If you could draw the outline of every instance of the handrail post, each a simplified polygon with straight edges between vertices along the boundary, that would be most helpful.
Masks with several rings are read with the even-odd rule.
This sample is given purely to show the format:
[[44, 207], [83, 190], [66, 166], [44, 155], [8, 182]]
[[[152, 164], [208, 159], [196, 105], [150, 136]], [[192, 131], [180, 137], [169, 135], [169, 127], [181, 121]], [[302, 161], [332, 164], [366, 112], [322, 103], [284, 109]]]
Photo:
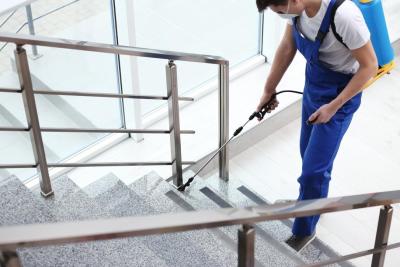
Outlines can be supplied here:
[[30, 135], [30, 138], [37, 167], [39, 173], [41, 192], [44, 197], [47, 197], [53, 194], [47, 163], [43, 142], [38, 115], [36, 103], [34, 95], [28, 60], [26, 50], [20, 46], [18, 46], [14, 53], [15, 53], [16, 63], [22, 94], [23, 102]]
[[178, 98], [177, 73], [177, 68], [173, 60], [170, 60], [166, 66], [166, 72], [168, 104], [169, 121], [170, 139], [171, 149], [172, 171], [173, 181], [174, 185], [178, 187], [182, 185], [183, 183], [181, 146], [180, 129], [179, 105]]
[[[229, 139], [229, 63], [227, 62], [224, 64], [219, 65], [219, 147], [225, 144]], [[227, 146], [219, 152], [219, 177], [227, 182], [229, 179], [229, 159]]]
[[[375, 247], [373, 248], [378, 249], [387, 246], [391, 224], [393, 212], [393, 208], [389, 205], [381, 208], [379, 218], [377, 230], [375, 243]], [[371, 266], [374, 267], [383, 267], [384, 265], [385, 258], [386, 254], [386, 250], [384, 250], [380, 252], [373, 255]]]
[[[30, 4], [27, 4], [25, 8], [26, 10], [27, 20], [29, 31], [29, 32], [31, 35], [35, 35], [34, 23], [32, 13], [32, 9]], [[32, 45], [32, 52], [34, 57], [38, 57], [38, 52], [37, 47], [36, 45]]]
[[9, 267], [22, 267], [22, 265], [19, 259], [17, 252], [13, 251], [3, 251], [5, 252], [0, 251], [0, 266]]
[[241, 267], [253, 267], [255, 262], [254, 258], [255, 244], [255, 231], [253, 226], [245, 224], [241, 227], [243, 228], [238, 231], [238, 266]]

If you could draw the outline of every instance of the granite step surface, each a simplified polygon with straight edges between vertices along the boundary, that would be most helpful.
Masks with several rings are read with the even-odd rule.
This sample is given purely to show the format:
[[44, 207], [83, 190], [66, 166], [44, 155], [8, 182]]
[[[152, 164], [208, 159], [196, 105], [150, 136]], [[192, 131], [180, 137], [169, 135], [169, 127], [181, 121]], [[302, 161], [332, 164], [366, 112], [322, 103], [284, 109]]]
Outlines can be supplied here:
[[[56, 222], [53, 211], [49, 207], [48, 203], [45, 203], [40, 195], [39, 191], [33, 192], [20, 182], [18, 178], [12, 176], [7, 182], [3, 182], [0, 188], [0, 203], [2, 208], [2, 212], [0, 218], [0, 225], [32, 224], [54, 222]], [[74, 253], [66, 253], [66, 248], [73, 252], [77, 248], [70, 246], [63, 249], [59, 247], [55, 248], [54, 250], [50, 247], [23, 249], [18, 249], [18, 253], [21, 259], [23, 266], [55, 266], [52, 258], [61, 259], [63, 255], [74, 256]], [[51, 264], [46, 264], [49, 260]], [[40, 257], [42, 253], [46, 254]]]
[[[168, 266], [202, 266], [207, 265], [214, 266], [218, 266], [217, 258], [213, 258], [204, 251], [202, 247], [193, 242], [195, 233], [189, 233], [183, 232], [181, 233], [167, 234], [130, 238], [126, 239], [127, 247], [135, 247], [138, 242], [143, 244]], [[158, 205], [151, 205], [151, 201], [140, 196], [133, 190], [126, 185], [114, 175], [110, 174], [108, 177], [99, 181], [90, 188], [83, 189], [96, 203], [100, 205], [105, 212], [111, 217], [137, 216], [158, 214], [161, 212], [153, 207]], [[122, 255], [130, 252], [125, 251]], [[109, 188], [104, 191], [103, 188]]]
[[[223, 181], [216, 175], [212, 175], [206, 179], [206, 184], [221, 195], [227, 201], [228, 205], [236, 207], [245, 207], [259, 205], [270, 205], [271, 203], [261, 196], [256, 193], [253, 189], [232, 173], [228, 182]], [[264, 235], [264, 238], [268, 236], [274, 239], [283, 250], [293, 250], [285, 244], [284, 241], [291, 236], [291, 229], [294, 221], [291, 218], [290, 220], [274, 221], [259, 223], [256, 225], [263, 230], [269, 235]], [[306, 263], [313, 263], [333, 258], [339, 257], [340, 255], [327, 245], [317, 238], [300, 253], [295, 253]], [[342, 263], [329, 266], [353, 267], [353, 265], [347, 262]]]
[[37, 202], [34, 194], [15, 176], [10, 176], [9, 178], [1, 182], [0, 187], [0, 205], [1, 209], [0, 218], [0, 226], [11, 225], [29, 224], [42, 223], [48, 221], [50, 217], [48, 216], [46, 208], [42, 203]]
[[[137, 194], [154, 208], [159, 214], [164, 213], [170, 213], [188, 211], [194, 211], [193, 207], [179, 196], [181, 193], [174, 189], [155, 172], [152, 172], [128, 186]], [[201, 230], [184, 232], [191, 240], [194, 243], [204, 251], [217, 262], [218, 266], [233, 266], [237, 265], [237, 247], [236, 243], [220, 230], [216, 229], [205, 229]]]
[[[144, 244], [138, 239], [124, 239], [119, 239], [70, 244], [55, 246], [50, 246], [26, 249], [22, 249], [18, 251], [24, 266], [110, 266], [114, 265], [119, 266], [169, 266]], [[55, 193], [52, 197], [46, 199], [39, 197], [39, 189], [35, 189], [36, 201], [46, 206], [47, 212], [50, 216], [48, 222], [74, 221], [102, 218], [109, 218], [115, 216], [109, 212], [111, 211], [101, 206], [101, 195], [110, 194], [107, 197], [115, 192], [115, 186], [110, 185], [109, 181], [116, 178], [111, 175], [107, 175], [98, 181], [88, 186], [83, 191], [79, 188], [66, 176], [61, 177], [52, 182]], [[117, 207], [121, 202], [121, 198], [116, 198], [115, 201], [109, 201], [111, 206]], [[95, 198], [84, 191], [93, 192], [99, 190]]]
[[37, 202], [39, 202], [46, 206], [50, 217], [50, 222], [60, 222], [82, 220], [93, 219], [105, 216], [104, 212], [99, 205], [89, 198], [87, 194], [65, 175], [52, 180], [52, 184], [54, 195], [44, 198], [40, 194], [40, 188], [33, 189]]
[[[0, 217], [0, 225], [7, 225], [85, 220], [90, 219], [148, 215], [225, 207], [242, 207], [269, 204], [267, 200], [259, 195], [249, 186], [236, 177], [231, 177], [228, 183], [212, 176], [205, 180], [200, 177], [183, 193], [178, 191], [154, 172], [152, 172], [128, 186], [111, 173], [82, 189], [65, 175], [53, 181], [54, 196], [46, 199], [42, 198], [38, 188], [32, 191], [24, 186], [15, 176], [0, 184], [0, 203], [5, 211]], [[24, 266], [182, 266], [237, 266], [237, 232], [240, 226], [232, 226], [170, 234], [130, 238], [23, 249], [17, 250]], [[338, 256], [332, 249], [317, 239], [301, 254], [294, 253], [283, 241], [290, 235], [291, 220], [260, 223], [256, 225], [256, 266], [297, 266]], [[191, 176], [193, 172], [185, 172], [185, 179]], [[335, 266], [354, 266], [347, 263]]]
[[[285, 267], [301, 265], [303, 263], [301, 257], [290, 251], [283, 250], [277, 245], [275, 240], [269, 240], [260, 234], [259, 235], [260, 229], [256, 230], [256, 245], [255, 250], [256, 266], [280, 266]], [[217, 209], [223, 207], [231, 207], [232, 205], [226, 202], [221, 195], [209, 187], [205, 181], [200, 177], [198, 177], [184, 193], [179, 193], [178, 197], [191, 205], [194, 209], [198, 210]], [[231, 226], [218, 228], [227, 235], [230, 239], [234, 241], [237, 247], [237, 233], [241, 226]], [[193, 172], [189, 171], [184, 174], [185, 180], [193, 174]]]

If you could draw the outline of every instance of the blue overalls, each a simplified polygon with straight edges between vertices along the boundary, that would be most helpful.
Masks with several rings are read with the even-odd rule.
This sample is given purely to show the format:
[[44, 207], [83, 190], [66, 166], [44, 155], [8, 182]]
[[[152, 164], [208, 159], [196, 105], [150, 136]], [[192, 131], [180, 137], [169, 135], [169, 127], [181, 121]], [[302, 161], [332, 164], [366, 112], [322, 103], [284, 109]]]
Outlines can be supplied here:
[[[343, 137], [350, 124], [353, 114], [358, 108], [361, 102], [361, 92], [343, 105], [327, 124], [308, 125], [306, 122], [310, 115], [323, 105], [328, 103], [337, 97], [353, 77], [353, 74], [346, 74], [330, 70], [324, 63], [319, 60], [319, 50], [324, 39], [329, 30], [331, 18], [332, 8], [336, 0], [331, 0], [315, 41], [309, 40], [300, 33], [297, 26], [297, 18], [293, 19], [293, 34], [298, 50], [303, 54], [307, 61], [306, 68], [306, 75], [303, 99], [302, 104], [302, 120], [300, 142], [300, 151], [302, 159], [302, 171], [301, 175], [298, 179], [300, 186], [299, 200], [303, 200], [323, 198], [327, 197], [333, 164], [336, 155]], [[313, 234], [320, 216], [309, 216], [311, 217], [296, 218], [292, 230], [293, 234], [299, 236], [307, 236]]]

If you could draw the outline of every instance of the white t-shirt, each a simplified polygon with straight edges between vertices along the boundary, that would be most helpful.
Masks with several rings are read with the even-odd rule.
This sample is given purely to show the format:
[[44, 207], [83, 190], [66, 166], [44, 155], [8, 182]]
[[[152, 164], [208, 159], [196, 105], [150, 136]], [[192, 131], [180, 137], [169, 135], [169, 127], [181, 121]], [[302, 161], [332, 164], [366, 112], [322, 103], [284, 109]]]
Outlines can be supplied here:
[[[320, 60], [327, 64], [332, 70], [344, 73], [356, 73], [359, 67], [359, 64], [351, 54], [351, 50], [357, 49], [365, 45], [370, 39], [370, 33], [360, 10], [353, 1], [347, 0], [337, 9], [334, 21], [336, 28], [336, 32], [342, 37], [344, 42], [349, 47], [347, 48], [337, 40], [331, 27], [323, 42], [320, 49]], [[330, 0], [322, 0], [321, 6], [317, 14], [313, 18], [308, 17], [305, 11], [303, 11], [298, 20], [298, 27], [302, 34], [306, 36], [306, 37], [314, 42], [328, 7]], [[288, 24], [293, 25], [291, 19]]]

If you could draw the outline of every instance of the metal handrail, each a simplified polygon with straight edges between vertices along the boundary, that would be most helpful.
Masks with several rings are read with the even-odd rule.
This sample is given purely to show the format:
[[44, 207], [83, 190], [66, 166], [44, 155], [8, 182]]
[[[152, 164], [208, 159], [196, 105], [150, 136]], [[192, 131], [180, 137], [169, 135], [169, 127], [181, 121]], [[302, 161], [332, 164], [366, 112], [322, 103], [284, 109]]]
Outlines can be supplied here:
[[[41, 132], [61, 132], [68, 133], [66, 132], [73, 133], [132, 133], [155, 134], [170, 134], [172, 130], [160, 130], [154, 129], [150, 130], [146, 129], [108, 129], [96, 128], [92, 129], [84, 128], [41, 128]], [[25, 132], [30, 131], [30, 128], [16, 127], [0, 127], [0, 132]], [[191, 130], [181, 130], [179, 134], [195, 134], [195, 131]]]
[[17, 169], [22, 168], [36, 168], [37, 166], [37, 164], [0, 164], [0, 168], [14, 169], [17, 168]]
[[[150, 130], [146, 129], [102, 129], [98, 128], [94, 129], [76, 128], [41, 128], [42, 133], [43, 132], [62, 132], [67, 133], [65, 132], [74, 133], [133, 133], [154, 134], [170, 134], [172, 130], [160, 130], [154, 129]], [[191, 130], [182, 130], [181, 129], [180, 134], [195, 134], [195, 131]]]
[[[0, 28], [2, 28], [16, 12], [18, 10], [15, 10], [13, 11], [8, 15], [6, 19], [0, 23]], [[1, 52], [1, 48], [0, 50]]]
[[18, 127], [0, 127], [0, 132], [25, 132], [30, 131], [30, 128]]
[[[224, 208], [213, 210], [182, 212], [147, 216], [131, 217], [86, 221], [49, 224], [41, 224], [17, 226], [9, 226], [0, 228], [0, 251], [14, 251], [18, 248], [60, 244], [140, 236], [170, 233], [235, 225], [251, 225], [260, 222], [275, 220], [281, 220], [298, 217], [302, 217], [349, 210], [380, 206], [384, 206], [386, 211], [391, 210], [391, 204], [400, 203], [400, 190], [393, 191], [314, 200], [310, 200], [270, 205], [263, 205], [245, 208]], [[399, 247], [400, 244], [391, 245], [375, 243], [375, 249], [354, 254], [353, 256], [372, 254], [379, 255], [389, 249]], [[378, 226], [378, 233], [388, 231], [387, 227], [381, 229], [382, 215]], [[338, 259], [335, 263], [352, 257], [348, 255]], [[244, 256], [240, 253], [248, 254], [239, 250], [239, 258]], [[239, 249], [241, 245], [241, 239], [239, 239]], [[317, 263], [312, 266], [321, 266]], [[390, 229], [390, 220], [386, 220], [389, 224]], [[391, 216], [391, 211], [387, 215]]]
[[163, 59], [204, 63], [215, 64], [226, 64], [230, 63], [226, 59], [217, 56], [188, 53], [160, 50], [142, 48], [118, 45], [114, 45], [87, 41], [81, 41], [59, 38], [53, 38], [34, 35], [36, 36], [29, 35], [0, 32], [0, 42], [9, 42], [18, 45], [33, 45], [57, 48], [67, 48], [67, 49], [107, 53], [143, 57]]
[[[193, 134], [195, 131], [181, 131], [179, 120], [179, 101], [193, 101], [193, 98], [178, 96], [177, 77], [177, 69], [174, 60], [214, 64], [219, 64], [218, 83], [219, 92], [218, 96], [219, 116], [219, 147], [226, 143], [229, 137], [229, 62], [221, 57], [141, 48], [117, 45], [45, 37], [7, 33], [0, 32], [0, 42], [8, 42], [16, 44], [15, 56], [21, 89], [0, 88], [0, 92], [21, 93], [24, 105], [28, 128], [0, 127], [0, 131], [29, 131], [36, 163], [39, 173], [41, 191], [42, 195], [46, 197], [53, 194], [48, 168], [54, 166], [88, 166], [88, 164], [47, 164], [43, 143], [42, 132], [86, 132], [99, 133], [103, 132], [116, 133], [170, 133], [173, 182], [177, 187], [183, 184], [181, 143], [180, 134]], [[169, 61], [166, 66], [167, 84], [167, 97], [125, 94], [90, 93], [71, 91], [59, 91], [33, 90], [31, 75], [26, 51], [23, 47], [24, 45], [41, 46], [70, 49], [84, 51], [107, 53], [151, 58], [168, 59]], [[40, 126], [35, 98], [36, 94], [99, 97], [164, 100], [168, 100], [169, 124], [169, 131], [146, 131], [141, 129], [98, 129], [42, 128]], [[228, 151], [226, 147], [219, 154], [219, 176], [227, 181], [229, 175]], [[1, 169], [10, 165], [0, 165]]]
[[[96, 97], [117, 98], [143, 99], [144, 100], [168, 100], [167, 96], [142, 95], [124, 94], [101, 93], [89, 93], [73, 91], [58, 91], [34, 90], [34, 94], [49, 95], [54, 95], [75, 96]], [[188, 97], [179, 97], [178, 100], [183, 101], [194, 101], [194, 98]]]
[[[54, 13], [79, 1], [80, 0], [75, 0], [71, 2], [63, 5], [39, 16], [35, 18], [33, 18], [32, 13], [31, 6], [29, 3], [27, 6], [25, 2], [25, 6], [27, 14], [27, 22], [23, 23], [18, 29], [15, 33], [17, 34], [26, 26], [28, 26], [31, 34], [34, 35], [34, 33], [33, 22], [42, 18], [46, 16]], [[17, 10], [16, 8], [9, 16], [0, 26], [0, 28], [14, 15]], [[6, 47], [8, 43], [6, 43], [0, 48], [0, 52], [1, 51]], [[34, 55], [36, 56], [38, 51], [34, 51]]]
[[[76, 91], [61, 91], [57, 90], [53, 91], [43, 90], [33, 90], [34, 94], [45, 95], [54, 95], [61, 96], [59, 95], [70, 96], [75, 96], [94, 97], [117, 98], [143, 99], [144, 100], [168, 100], [167, 96], [144, 95], [124, 94], [102, 93], [88, 93]], [[6, 88], [0, 88], [0, 93], [22, 93], [22, 89]], [[190, 97], [179, 97], [178, 100], [181, 101], [194, 101], [194, 98]]]
[[[86, 163], [48, 163], [46, 166], [56, 168], [63, 168], [84, 167], [120, 167], [127, 166], [125, 167], [132, 166], [170, 166], [174, 163], [170, 161], [158, 161], [156, 162], [108, 162]], [[34, 168], [38, 166], [37, 164], [0, 164], [0, 168], [11, 168], [9, 169], [18, 168]], [[197, 162], [191, 161], [182, 161], [182, 165], [191, 165]]]
[[7, 88], [0, 88], [0, 92], [3, 93], [21, 93], [22, 91], [21, 89]]
[[[115, 166], [113, 167], [132, 166], [169, 166], [173, 165], [173, 162], [169, 161], [160, 161], [156, 162], [116, 162], [94, 163], [48, 163], [48, 166], [51, 167], [57, 168], [64, 167], [68, 168], [77, 167], [108, 167]], [[184, 165], [191, 165], [195, 163], [196, 162], [190, 161], [182, 161], [183, 166]]]

